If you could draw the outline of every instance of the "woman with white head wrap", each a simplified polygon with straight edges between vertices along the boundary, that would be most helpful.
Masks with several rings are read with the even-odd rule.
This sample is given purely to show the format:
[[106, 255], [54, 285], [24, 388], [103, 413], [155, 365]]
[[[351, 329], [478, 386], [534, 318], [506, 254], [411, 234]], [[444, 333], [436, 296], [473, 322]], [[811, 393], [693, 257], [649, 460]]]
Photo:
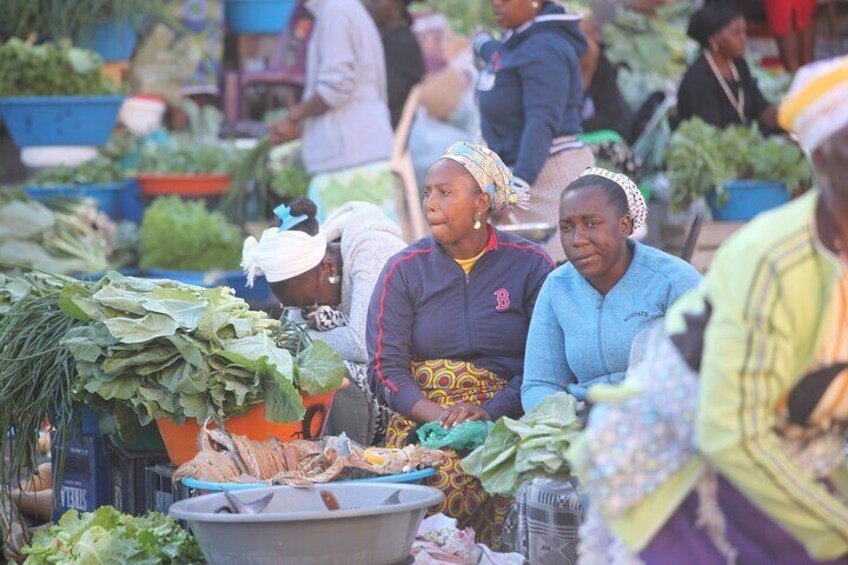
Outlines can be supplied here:
[[530, 410], [550, 394], [565, 391], [582, 401], [590, 388], [598, 384], [616, 384], [621, 382], [628, 367], [631, 345], [636, 335], [657, 319], [662, 318], [673, 301], [698, 283], [701, 278], [697, 271], [681, 259], [635, 241], [631, 236], [647, 219], [647, 206], [638, 188], [627, 176], [598, 168], [590, 168], [567, 187], [562, 196], [559, 225], [562, 245], [569, 262], [552, 273], [541, 290], [528, 335], [522, 399], [525, 410]]
[[589, 397], [595, 404], [580, 447], [572, 458], [591, 498], [589, 516], [581, 536], [582, 562], [611, 562], [593, 551], [613, 544], [597, 535], [605, 526], [645, 564], [765, 563], [783, 565], [848, 563], [848, 494], [845, 463], [848, 406], [848, 120], [848, 56], [801, 68], [778, 112], [781, 126], [794, 133], [811, 156], [820, 187], [779, 208], [760, 215], [729, 239], [716, 255], [703, 284], [673, 305], [663, 326], [653, 328], [644, 341], [644, 360], [628, 372], [625, 391], [596, 390]]
[[[357, 442], [368, 444], [381, 436], [388, 414], [376, 405], [367, 383], [367, 354], [365, 338], [368, 305], [376, 280], [386, 261], [405, 246], [399, 227], [373, 205], [360, 202], [349, 203], [330, 216], [321, 227], [316, 220], [316, 205], [308, 199], [300, 198], [289, 206], [280, 206], [275, 210], [281, 225], [264, 231], [260, 239], [249, 237], [244, 244], [242, 263], [250, 286], [257, 276], [264, 276], [276, 296], [285, 307], [301, 308], [313, 338], [326, 342], [346, 361], [351, 378], [357, 386], [338, 392], [336, 404], [328, 421], [328, 431], [337, 432], [344, 431]], [[363, 417], [353, 406], [364, 406], [369, 412]], [[351, 398], [360, 393], [366, 398]]]

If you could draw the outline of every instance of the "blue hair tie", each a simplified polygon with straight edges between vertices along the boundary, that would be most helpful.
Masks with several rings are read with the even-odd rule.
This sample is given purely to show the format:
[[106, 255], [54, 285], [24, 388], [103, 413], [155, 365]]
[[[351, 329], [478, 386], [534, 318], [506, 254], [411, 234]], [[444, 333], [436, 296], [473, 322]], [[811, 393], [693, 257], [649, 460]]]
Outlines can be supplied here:
[[286, 231], [308, 219], [307, 215], [292, 216], [290, 207], [284, 204], [281, 204], [272, 211], [280, 220], [279, 232]]

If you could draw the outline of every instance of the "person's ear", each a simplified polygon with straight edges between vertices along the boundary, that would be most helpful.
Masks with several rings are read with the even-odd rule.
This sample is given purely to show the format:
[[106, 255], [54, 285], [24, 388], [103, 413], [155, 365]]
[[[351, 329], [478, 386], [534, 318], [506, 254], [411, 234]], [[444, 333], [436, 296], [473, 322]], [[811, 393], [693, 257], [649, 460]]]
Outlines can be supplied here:
[[487, 192], [484, 191], [478, 196], [475, 207], [475, 211], [482, 215], [486, 215], [491, 208], [492, 202], [492, 196]]
[[319, 267], [322, 275], [326, 277], [328, 276], [339, 275], [339, 271], [338, 266], [329, 253], [324, 256], [321, 262]]
[[620, 228], [622, 236], [626, 238], [633, 234], [634, 230], [634, 227], [632, 219], [629, 215], [624, 215], [620, 220]]

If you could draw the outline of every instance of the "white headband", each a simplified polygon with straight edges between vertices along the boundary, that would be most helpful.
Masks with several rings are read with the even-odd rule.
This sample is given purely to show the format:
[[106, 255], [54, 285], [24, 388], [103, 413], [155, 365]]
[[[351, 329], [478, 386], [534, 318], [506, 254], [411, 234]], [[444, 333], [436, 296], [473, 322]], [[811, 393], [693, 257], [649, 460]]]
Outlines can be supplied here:
[[592, 175], [602, 177], [612, 181], [620, 187], [625, 193], [628, 205], [628, 213], [633, 223], [633, 230], [634, 232], [644, 225], [647, 219], [647, 205], [643, 195], [637, 186], [630, 178], [623, 174], [617, 173], [598, 167], [592, 167], [585, 170], [580, 176], [581, 177]]
[[309, 271], [320, 264], [326, 253], [327, 243], [325, 235], [320, 231], [315, 237], [300, 231], [279, 231], [277, 227], [264, 230], [259, 242], [255, 237], [249, 237], [244, 241], [241, 265], [246, 275], [248, 288], [253, 286], [255, 277], [264, 275], [269, 283], [287, 280]]

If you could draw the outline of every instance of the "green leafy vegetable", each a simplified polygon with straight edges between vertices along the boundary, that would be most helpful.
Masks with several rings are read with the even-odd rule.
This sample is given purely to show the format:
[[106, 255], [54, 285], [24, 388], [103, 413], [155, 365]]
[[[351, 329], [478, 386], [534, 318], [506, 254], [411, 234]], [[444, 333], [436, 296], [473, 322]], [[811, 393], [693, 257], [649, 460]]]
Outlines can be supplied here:
[[134, 259], [135, 231], [127, 227], [119, 228], [104, 214], [98, 211], [94, 201], [53, 201], [50, 208], [38, 201], [14, 200], [0, 206], [0, 264], [0, 269], [11, 266], [25, 266], [56, 274], [95, 273], [124, 266]]
[[118, 88], [101, 73], [102, 61], [97, 53], [77, 48], [61, 48], [51, 44], [46, 44], [34, 46], [22, 40], [13, 38], [0, 46], [0, 96], [19, 96], [96, 95], [113, 94], [117, 92]]
[[242, 153], [231, 147], [211, 144], [203, 145], [184, 145], [177, 143], [166, 145], [148, 145], [143, 147], [139, 171], [146, 174], [156, 174], [231, 175], [242, 157]]
[[119, 182], [125, 178], [124, 172], [116, 162], [104, 156], [99, 156], [76, 167], [61, 166], [40, 171], [29, 180], [27, 184], [36, 186], [57, 185], [81, 185], [94, 184], [101, 185]]
[[70, 510], [63, 515], [57, 524], [37, 532], [31, 545], [22, 551], [27, 557], [25, 563], [33, 565], [61, 564], [66, 565], [78, 565], [101, 564], [185, 565], [206, 563], [195, 538], [172, 519], [159, 513], [152, 513], [139, 517], [122, 514], [110, 506], [104, 506], [91, 513], [78, 514], [76, 510]]
[[549, 397], [519, 420], [504, 418], [498, 420], [482, 447], [478, 448], [462, 461], [462, 468], [469, 474], [478, 478], [487, 492], [494, 494], [513, 495], [524, 481], [537, 477], [565, 479], [569, 477], [571, 468], [565, 457], [566, 451], [580, 433], [581, 424], [576, 414], [576, 400], [566, 393], [558, 393]]
[[812, 170], [802, 150], [796, 145], [775, 136], [764, 138], [756, 127], [737, 126], [720, 129], [695, 118], [680, 125], [672, 137], [666, 155], [669, 179], [672, 186], [671, 203], [676, 210], [685, 209], [695, 201], [706, 196], [714, 191], [721, 197], [724, 193], [723, 183], [735, 179], [754, 179], [784, 182], [791, 191], [808, 187], [812, 180]]
[[[274, 333], [280, 324], [263, 313], [251, 311], [244, 301], [233, 296], [231, 288], [206, 289], [184, 285], [171, 281], [148, 281], [110, 273], [95, 285], [78, 285], [63, 294], [62, 308], [67, 314], [84, 315], [89, 323], [66, 333], [62, 342], [74, 355], [80, 377], [74, 391], [87, 403], [106, 413], [132, 412], [136, 421], [118, 418], [119, 431], [125, 438], [159, 417], [181, 422], [192, 417], [202, 424], [211, 418], [218, 422], [243, 413], [252, 406], [264, 401], [266, 419], [277, 422], [295, 421], [303, 417], [304, 409], [295, 381], [294, 360], [288, 351], [277, 346]], [[298, 384], [303, 391], [329, 391], [341, 385], [345, 369], [340, 358], [319, 345], [313, 353], [304, 349], [302, 374]]]
[[208, 212], [201, 201], [186, 201], [174, 196], [156, 199], [145, 211], [140, 231], [141, 252], [140, 265], [142, 269], [163, 269], [203, 271], [217, 269], [237, 269], [239, 264], [243, 239], [239, 228], [229, 223], [226, 217], [219, 212]]

